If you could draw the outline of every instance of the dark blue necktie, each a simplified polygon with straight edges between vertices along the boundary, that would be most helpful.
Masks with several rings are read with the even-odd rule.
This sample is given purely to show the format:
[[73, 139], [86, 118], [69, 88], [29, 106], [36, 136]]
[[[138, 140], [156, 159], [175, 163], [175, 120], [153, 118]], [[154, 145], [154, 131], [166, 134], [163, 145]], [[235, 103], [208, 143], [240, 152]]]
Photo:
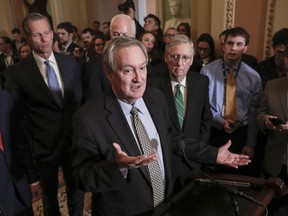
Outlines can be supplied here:
[[48, 85], [52, 94], [59, 105], [62, 106], [62, 94], [60, 86], [58, 81], [57, 78], [56, 74], [52, 66], [50, 65], [49, 60], [47, 60], [44, 62], [47, 67], [47, 73]]

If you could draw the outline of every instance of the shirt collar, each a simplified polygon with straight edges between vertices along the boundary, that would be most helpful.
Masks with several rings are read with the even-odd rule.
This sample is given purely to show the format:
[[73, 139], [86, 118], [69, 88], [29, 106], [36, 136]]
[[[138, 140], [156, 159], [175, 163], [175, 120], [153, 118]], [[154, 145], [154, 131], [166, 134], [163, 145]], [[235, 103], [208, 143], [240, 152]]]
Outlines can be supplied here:
[[[33, 49], [32, 53], [38, 67], [41, 67], [39, 66], [43, 65], [46, 60], [46, 59], [43, 58], [38, 55], [34, 52], [34, 51]], [[56, 64], [56, 60], [53, 51], [48, 59], [49, 62], [53, 64]]]
[[[180, 82], [181, 86], [183, 86], [185, 89], [186, 85], [186, 75], [183, 80]], [[174, 90], [175, 89], [175, 85], [176, 86], [180, 83], [172, 80], [171, 79], [171, 83]]]

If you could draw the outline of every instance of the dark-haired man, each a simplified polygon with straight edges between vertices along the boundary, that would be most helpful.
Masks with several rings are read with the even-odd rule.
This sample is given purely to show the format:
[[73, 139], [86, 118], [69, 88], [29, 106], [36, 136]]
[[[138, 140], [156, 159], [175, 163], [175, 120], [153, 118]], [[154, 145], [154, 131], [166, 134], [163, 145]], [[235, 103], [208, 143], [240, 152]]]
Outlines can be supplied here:
[[[212, 144], [216, 146], [220, 146], [227, 142], [228, 139], [232, 140], [231, 151], [235, 153], [244, 153], [252, 157], [254, 156], [254, 148], [256, 144], [256, 139], [258, 131], [256, 120], [256, 114], [259, 102], [260, 94], [262, 87], [261, 79], [258, 73], [241, 60], [243, 55], [246, 51], [249, 43], [250, 37], [247, 31], [243, 28], [239, 27], [235, 27], [226, 31], [223, 48], [224, 52], [223, 57], [212, 62], [202, 68], [201, 73], [208, 76], [210, 81], [209, 88], [209, 94], [211, 109], [213, 116], [211, 139]], [[247, 170], [243, 171], [240, 169], [239, 173], [250, 175], [254, 175], [253, 171]], [[224, 170], [224, 172], [229, 172], [233, 170]]]
[[63, 23], [59, 23], [57, 27], [57, 33], [59, 38], [60, 44], [60, 49], [62, 53], [69, 55], [73, 55], [74, 50], [79, 46], [73, 42], [73, 27], [72, 23], [68, 22], [61, 22]]
[[39, 191], [39, 186], [42, 186], [44, 212], [45, 216], [60, 216], [59, 206], [57, 197], [58, 189], [58, 171], [61, 166], [64, 176], [66, 187], [69, 215], [74, 216], [80, 216], [83, 212], [83, 203], [84, 193], [76, 189], [73, 181], [71, 169], [72, 125], [72, 116], [80, 105], [82, 97], [82, 88], [78, 64], [74, 58], [61, 54], [52, 51], [53, 37], [53, 32], [49, 22], [48, 18], [38, 13], [30, 13], [25, 18], [23, 22], [23, 28], [28, 42], [33, 50], [31, 54], [17, 64], [12, 66], [8, 72], [7, 88], [11, 93], [14, 103], [16, 118], [23, 125], [23, 129], [26, 133], [27, 142], [25, 146], [26, 151], [30, 151], [31, 158], [29, 157], [24, 161], [29, 172], [29, 181], [33, 185], [32, 189], [34, 194]]

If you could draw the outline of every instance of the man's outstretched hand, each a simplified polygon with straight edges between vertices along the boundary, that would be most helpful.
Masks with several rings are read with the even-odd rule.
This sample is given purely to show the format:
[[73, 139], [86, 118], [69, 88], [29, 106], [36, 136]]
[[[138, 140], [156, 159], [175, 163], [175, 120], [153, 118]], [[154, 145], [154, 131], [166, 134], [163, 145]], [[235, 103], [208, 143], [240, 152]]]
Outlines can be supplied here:
[[239, 165], [240, 166], [248, 165], [251, 161], [249, 158], [249, 156], [245, 155], [232, 153], [228, 150], [231, 145], [231, 141], [229, 140], [227, 143], [219, 148], [217, 158], [216, 163], [219, 164], [237, 169]]
[[116, 160], [120, 169], [125, 168], [129, 169], [133, 168], [137, 168], [148, 165], [150, 163], [156, 160], [157, 160], [157, 153], [156, 151], [153, 153], [149, 155], [130, 156], [129, 156], [123, 151], [122, 150], [119, 144], [115, 143], [113, 143], [116, 153]]

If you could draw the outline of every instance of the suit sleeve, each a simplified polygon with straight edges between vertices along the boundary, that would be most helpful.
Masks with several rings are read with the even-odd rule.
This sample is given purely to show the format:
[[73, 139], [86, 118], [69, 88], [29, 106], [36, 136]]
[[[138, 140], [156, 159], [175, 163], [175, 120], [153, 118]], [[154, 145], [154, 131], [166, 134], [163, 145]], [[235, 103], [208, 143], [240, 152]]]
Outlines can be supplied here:
[[102, 143], [98, 143], [100, 139], [95, 140], [92, 134], [90, 126], [87, 123], [81, 116], [76, 114], [73, 121], [73, 126], [74, 132], [73, 137], [72, 160], [73, 175], [76, 182], [78, 188], [85, 191], [98, 192], [109, 191], [118, 189], [127, 183], [126, 182], [116, 163], [116, 158], [112, 144], [111, 143], [110, 149], [105, 148], [105, 151], [109, 151], [109, 158], [104, 158], [106, 153], [108, 152], [102, 153], [99, 146]]

